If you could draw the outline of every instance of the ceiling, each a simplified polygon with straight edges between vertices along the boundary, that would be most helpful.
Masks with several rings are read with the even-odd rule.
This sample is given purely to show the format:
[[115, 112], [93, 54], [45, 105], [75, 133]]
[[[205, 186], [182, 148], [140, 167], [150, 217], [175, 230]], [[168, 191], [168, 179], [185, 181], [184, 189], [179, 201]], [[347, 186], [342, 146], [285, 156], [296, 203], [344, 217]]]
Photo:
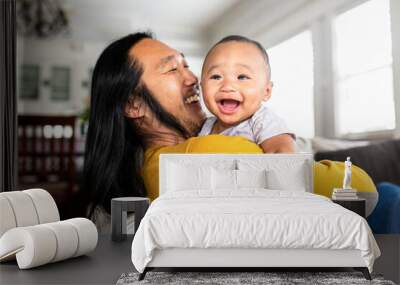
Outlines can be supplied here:
[[229, 34], [241, 34], [252, 36], [261, 25], [264, 30], [269, 28], [278, 20], [288, 14], [286, 10], [291, 11], [309, 0], [165, 0], [57, 0], [64, 7], [70, 22], [69, 35], [61, 37], [70, 41], [74, 47], [93, 46], [101, 46], [127, 34], [138, 31], [152, 31], [156, 37], [188, 55], [199, 57], [204, 56], [209, 46], [218, 39]]
[[136, 0], [59, 0], [67, 11], [71, 21], [71, 36], [75, 39], [90, 41], [106, 41], [127, 33], [139, 30], [152, 30], [159, 39], [166, 38], [186, 39], [202, 37], [212, 26], [216, 22], [239, 3], [239, 0]]

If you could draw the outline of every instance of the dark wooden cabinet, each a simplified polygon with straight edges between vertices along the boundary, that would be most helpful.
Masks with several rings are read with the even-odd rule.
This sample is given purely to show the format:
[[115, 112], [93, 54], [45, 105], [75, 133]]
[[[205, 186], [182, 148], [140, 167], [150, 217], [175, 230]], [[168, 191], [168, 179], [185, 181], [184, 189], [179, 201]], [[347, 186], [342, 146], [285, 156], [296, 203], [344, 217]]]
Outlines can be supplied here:
[[53, 115], [49, 116], [39, 115], [18, 115], [18, 190], [33, 188], [42, 188], [48, 191], [54, 198], [59, 209], [62, 218], [69, 218], [79, 216], [84, 213], [84, 209], [79, 213], [77, 204], [82, 200], [78, 197], [79, 187], [79, 183], [77, 175], [75, 159], [76, 129], [77, 116], [59, 116]]

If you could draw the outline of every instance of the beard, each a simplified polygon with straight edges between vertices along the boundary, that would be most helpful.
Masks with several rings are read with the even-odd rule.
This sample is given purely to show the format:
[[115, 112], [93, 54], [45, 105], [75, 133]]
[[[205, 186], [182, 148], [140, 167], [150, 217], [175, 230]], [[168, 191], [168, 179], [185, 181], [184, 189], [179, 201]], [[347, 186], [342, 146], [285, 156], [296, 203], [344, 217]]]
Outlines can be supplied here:
[[143, 84], [137, 92], [137, 96], [143, 99], [143, 100], [158, 121], [165, 126], [170, 129], [178, 132], [182, 137], [186, 139], [190, 137], [195, 136], [199, 132], [203, 122], [197, 122], [188, 118], [179, 119], [172, 114], [166, 111], [165, 109], [159, 102], [148, 88]]
[[201, 121], [197, 120], [193, 120], [187, 119], [182, 121], [184, 121], [184, 125], [186, 125], [188, 130], [189, 130], [190, 136], [191, 137], [197, 136], [197, 135], [200, 131], [205, 120], [205, 117], [205, 116], [203, 112], [202, 114], [204, 117]]

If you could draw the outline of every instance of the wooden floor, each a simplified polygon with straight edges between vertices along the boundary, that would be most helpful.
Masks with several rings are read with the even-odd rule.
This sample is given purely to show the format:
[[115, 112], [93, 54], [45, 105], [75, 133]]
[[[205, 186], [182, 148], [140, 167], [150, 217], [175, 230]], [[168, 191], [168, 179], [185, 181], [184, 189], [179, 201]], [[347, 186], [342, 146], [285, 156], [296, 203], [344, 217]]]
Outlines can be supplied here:
[[400, 234], [373, 234], [376, 240], [381, 251], [381, 256], [375, 261], [374, 268], [374, 272], [384, 275], [385, 279], [392, 280], [395, 284], [400, 284]]
[[19, 270], [15, 261], [0, 264], [0, 285], [15, 285], [30, 284], [34, 285], [45, 284], [115, 284], [122, 273], [131, 272], [135, 270], [131, 261], [130, 252], [132, 240], [132, 235], [125, 242], [111, 242], [111, 235], [103, 235], [99, 237], [99, 241], [96, 249], [87, 255], [41, 266], [36, 268], [24, 270]]

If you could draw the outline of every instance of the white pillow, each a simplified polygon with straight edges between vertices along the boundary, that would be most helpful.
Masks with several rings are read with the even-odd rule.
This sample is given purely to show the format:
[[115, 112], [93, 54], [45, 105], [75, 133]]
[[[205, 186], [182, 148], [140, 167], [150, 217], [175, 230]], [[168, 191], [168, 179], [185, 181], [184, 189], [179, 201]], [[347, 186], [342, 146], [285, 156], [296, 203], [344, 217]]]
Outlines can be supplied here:
[[266, 171], [267, 189], [277, 190], [304, 191], [306, 191], [305, 186], [307, 184], [305, 180], [306, 179], [305, 174], [305, 167], [297, 167], [292, 169], [283, 171], [284, 170], [271, 169]]
[[237, 180], [237, 187], [240, 188], [268, 188], [267, 180], [266, 171], [265, 169], [261, 170], [236, 170]]
[[236, 190], [237, 188], [236, 170], [228, 169], [219, 169], [213, 168], [211, 169], [212, 181], [212, 189], [216, 190], [220, 189], [231, 190]]
[[210, 167], [201, 167], [190, 165], [191, 166], [186, 165], [173, 163], [169, 163], [168, 167], [168, 171], [167, 186], [168, 191], [181, 191], [199, 189], [211, 189], [211, 182]]

